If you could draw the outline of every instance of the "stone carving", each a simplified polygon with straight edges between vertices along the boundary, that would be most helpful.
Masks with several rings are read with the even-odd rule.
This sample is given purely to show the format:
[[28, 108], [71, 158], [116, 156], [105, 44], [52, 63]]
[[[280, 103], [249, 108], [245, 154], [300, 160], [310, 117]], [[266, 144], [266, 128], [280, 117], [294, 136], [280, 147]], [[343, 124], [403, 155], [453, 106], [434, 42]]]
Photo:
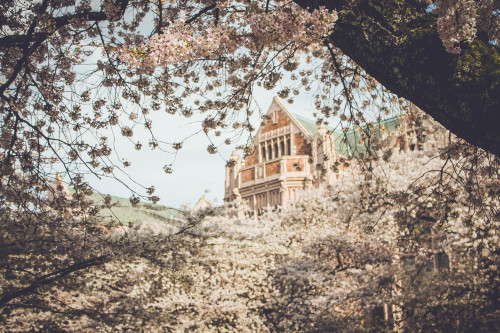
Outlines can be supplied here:
[[240, 202], [241, 204], [242, 198], [242, 197], [240, 193], [238, 188], [234, 188], [233, 190], [233, 194], [235, 197], [235, 202], [239, 204]]
[[263, 167], [261, 166], [259, 166], [256, 168], [257, 172], [257, 177], [258, 179], [263, 178]]

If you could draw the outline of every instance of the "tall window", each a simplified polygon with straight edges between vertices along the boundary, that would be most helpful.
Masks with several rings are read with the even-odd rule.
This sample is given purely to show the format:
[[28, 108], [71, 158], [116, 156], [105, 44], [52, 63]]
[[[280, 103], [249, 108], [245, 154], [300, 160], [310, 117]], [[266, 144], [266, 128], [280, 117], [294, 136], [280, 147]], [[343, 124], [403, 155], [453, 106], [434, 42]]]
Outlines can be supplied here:
[[440, 268], [450, 268], [450, 261], [449, 257], [446, 253], [442, 252], [436, 255], [437, 257], [436, 262], [437, 260], [437, 267]]
[[266, 159], [266, 148], [264, 147], [262, 147], [262, 161], [265, 161]]
[[271, 160], [272, 158], [272, 147], [270, 143], [268, 146], [268, 159]]
[[273, 157], [278, 158], [279, 154], [278, 145], [275, 141], [274, 146], [274, 154], [275, 156]]
[[287, 139], [287, 155], [291, 155], [291, 140], [289, 139]]
[[284, 154], [285, 156], [285, 144], [283, 140], [281, 140], [280, 143], [280, 149], [282, 157]]

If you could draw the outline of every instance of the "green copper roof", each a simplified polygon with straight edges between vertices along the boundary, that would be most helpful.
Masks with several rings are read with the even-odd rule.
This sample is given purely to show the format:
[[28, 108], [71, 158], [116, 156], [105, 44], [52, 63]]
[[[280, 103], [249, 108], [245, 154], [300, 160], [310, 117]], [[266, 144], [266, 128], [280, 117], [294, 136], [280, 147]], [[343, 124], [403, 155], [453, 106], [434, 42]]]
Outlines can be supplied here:
[[311, 120], [301, 116], [294, 114], [293, 115], [300, 123], [310, 134], [314, 136], [316, 134], [318, 127], [318, 126], [314, 120]]
[[[369, 149], [367, 145], [369, 143], [361, 143], [360, 136], [357, 130], [351, 130], [346, 132], [345, 134], [337, 131], [330, 127], [326, 128], [333, 133], [335, 145], [335, 149], [337, 153], [347, 156], [358, 157], [360, 153], [364, 153]], [[399, 124], [401, 123], [401, 118], [397, 116], [394, 116], [378, 122], [374, 124], [377, 137], [382, 137], [383, 132], [394, 132]], [[317, 133], [318, 126], [314, 120], [311, 120], [301, 116], [294, 114], [294, 116], [307, 131], [313, 136]], [[362, 129], [366, 129], [365, 125]]]
[[[343, 140], [344, 136], [343, 134], [334, 130], [334, 128], [326, 126], [328, 130], [333, 133], [335, 145], [335, 151], [340, 154], [348, 156], [350, 155], [349, 152], [348, 147]], [[293, 114], [293, 115], [308, 132], [313, 136], [317, 133], [318, 127], [315, 121], [306, 118], [299, 115]]]
[[[353, 129], [345, 134], [347, 141], [349, 156], [358, 157], [360, 153], [366, 153], [369, 149], [369, 142], [361, 142], [360, 135], [358, 131]], [[378, 122], [374, 123], [374, 127], [372, 131], [380, 138], [382, 138], [384, 133], [394, 132], [398, 126], [401, 122], [401, 118], [397, 116], [394, 116]], [[362, 130], [365, 131], [367, 127], [363, 125]]]

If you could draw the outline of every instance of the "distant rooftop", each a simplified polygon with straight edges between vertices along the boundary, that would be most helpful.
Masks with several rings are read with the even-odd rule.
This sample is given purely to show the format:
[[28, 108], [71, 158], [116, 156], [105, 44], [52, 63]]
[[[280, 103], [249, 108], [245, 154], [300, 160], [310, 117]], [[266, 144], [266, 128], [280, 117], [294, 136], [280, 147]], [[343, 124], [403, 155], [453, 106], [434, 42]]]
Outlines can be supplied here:
[[316, 134], [318, 129], [318, 124], [317, 126], [316, 121], [306, 118], [296, 114], [292, 114], [311, 135], [315, 135]]
[[[344, 133], [336, 131], [331, 126], [326, 128], [334, 134], [335, 148], [337, 153], [347, 156], [358, 157], [360, 153], [368, 151], [365, 144], [360, 144], [361, 140], [358, 132], [356, 129], [352, 129]], [[374, 125], [383, 126], [387, 132], [394, 132], [401, 121], [400, 117], [396, 115], [375, 123]], [[317, 132], [319, 126], [317, 125], [315, 121], [296, 114], [292, 114], [310, 134], [314, 136]], [[382, 131], [377, 128], [377, 135], [382, 138]], [[347, 139], [347, 143], [343, 139]]]

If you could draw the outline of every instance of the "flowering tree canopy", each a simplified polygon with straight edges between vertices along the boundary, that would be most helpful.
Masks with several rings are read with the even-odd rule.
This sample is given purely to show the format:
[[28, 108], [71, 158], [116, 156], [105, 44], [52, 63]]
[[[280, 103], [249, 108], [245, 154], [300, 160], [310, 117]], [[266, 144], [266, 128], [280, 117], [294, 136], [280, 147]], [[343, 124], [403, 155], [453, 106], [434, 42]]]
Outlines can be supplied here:
[[323, 7], [337, 11], [338, 19], [329, 40], [392, 92], [413, 102], [457, 135], [472, 143], [498, 155], [500, 151], [500, 140], [497, 129], [500, 122], [498, 112], [500, 105], [500, 59], [498, 46], [499, 28], [498, 1], [483, 0], [473, 1], [469, 0], [447, 1], [443, 0], [429, 1], [302, 1], [294, 1], [304, 7], [315, 8]]
[[[253, 92], [259, 86], [269, 89], [280, 87], [278, 94], [290, 102], [302, 91], [314, 91], [317, 115], [323, 121], [339, 115], [345, 126], [359, 125], [374, 119], [368, 111], [381, 115], [406, 108], [402, 96], [423, 109], [459, 136], [498, 155], [498, 63], [497, 43], [498, 29], [498, 3], [491, 1], [395, 1], [379, 3], [375, 1], [321, 1], [292, 3], [280, 1], [155, 1], [137, 0], [16, 2], [11, 0], [1, 16], [0, 51], [2, 55], [2, 82], [0, 87], [2, 118], [2, 176], [9, 176], [19, 167], [46, 184], [43, 174], [49, 169], [37, 167], [58, 161], [70, 175], [83, 170], [107, 176], [131, 164], [123, 155], [113, 160], [110, 136], [119, 133], [130, 140], [135, 149], [163, 149], [173, 153], [182, 148], [182, 140], [166, 142], [155, 134], [151, 113], [159, 110], [188, 117], [196, 113], [203, 115], [202, 129], [210, 138], [209, 153], [216, 153], [219, 145], [232, 143], [235, 139], [230, 130], [254, 130], [249, 118], [256, 108]], [[148, 143], [134, 139], [134, 135], [143, 126], [150, 136]], [[172, 166], [167, 162], [165, 172], [172, 172]], [[157, 201], [150, 188], [149, 199]]]
[[[85, 172], [108, 178], [131, 165], [126, 155], [113, 156], [113, 136], [123, 136], [134, 149], [152, 148], [175, 154], [183, 146], [183, 137], [170, 143], [158, 137], [152, 114], [162, 112], [186, 117], [202, 115], [201, 131], [208, 135], [208, 153], [215, 153], [221, 144], [231, 145], [242, 129], [252, 133], [251, 114], [259, 110], [254, 93], [256, 87], [280, 90], [276, 93], [290, 102], [304, 90], [313, 93], [319, 123], [338, 116], [343, 127], [370, 128], [370, 122], [392, 112], [408, 111], [408, 98], [464, 139], [498, 155], [500, 151], [499, 112], [498, 1], [273, 1], [52, 0], [26, 1], [5, 0], [0, 16], [0, 107], [2, 126], [0, 137], [0, 183], [1, 319], [13, 328], [40, 317], [46, 330], [71, 329], [71, 316], [81, 328], [88, 324], [83, 315], [111, 328], [120, 308], [109, 304], [123, 304], [130, 326], [137, 325], [128, 314], [141, 315], [143, 321], [157, 320], [148, 309], [168, 308], [169, 313], [181, 313], [209, 302], [196, 303], [185, 297], [188, 288], [196, 288], [188, 274], [197, 274], [192, 266], [180, 266], [196, 251], [183, 236], [197, 226], [196, 219], [187, 219], [185, 225], [167, 232], [106, 225], [96, 217], [99, 209], [86, 198], [94, 192], [85, 181]], [[497, 249], [498, 158], [460, 141], [437, 153], [443, 159], [443, 168], [419, 188], [408, 193], [398, 192], [385, 201], [387, 191], [382, 180], [371, 184], [379, 194], [366, 198], [357, 193], [342, 199], [348, 207], [366, 203], [356, 218], [364, 224], [368, 213], [387, 209], [389, 231], [398, 232], [398, 237], [385, 236], [389, 251], [385, 253], [368, 229], [366, 246], [355, 239], [358, 225], [353, 225], [349, 240], [322, 239], [320, 245], [302, 243], [295, 248], [306, 253], [295, 259], [291, 252], [280, 267], [261, 265], [270, 271], [256, 273], [254, 281], [273, 280], [282, 289], [262, 292], [248, 304], [232, 304], [225, 293], [202, 294], [204, 298], [216, 297], [223, 306], [215, 310], [228, 316], [213, 316], [213, 307], [202, 308], [199, 313], [212, 313], [204, 327], [234, 326], [231, 320], [249, 306], [281, 329], [293, 329], [291, 321], [279, 321], [287, 304], [304, 320], [303, 305], [293, 299], [293, 290], [315, 296], [308, 306], [324, 309], [325, 301], [339, 306], [338, 314], [352, 306], [352, 318], [362, 319], [360, 297], [339, 304], [339, 285], [325, 283], [340, 262], [351, 263], [348, 278], [363, 291], [371, 288], [358, 269], [377, 270], [390, 262], [399, 249], [422, 249], [416, 237], [432, 228], [450, 230], [450, 248], [469, 258], [459, 277], [466, 280], [470, 271], [482, 273], [465, 290], [451, 284], [442, 294], [459, 293], [472, 297], [460, 303], [484, 306], [487, 324], [498, 306]], [[139, 288], [129, 284], [141, 278], [142, 266], [157, 263], [151, 271], [161, 270], [169, 276]], [[359, 163], [369, 175], [378, 160], [391, 157], [391, 148], [379, 155], [373, 154]], [[335, 256], [341, 249], [372, 249], [377, 258]], [[287, 226], [279, 232], [287, 237], [267, 252], [275, 254], [296, 238], [289, 231], [297, 227]], [[195, 262], [210, 284], [214, 254]], [[58, 172], [64, 172], [75, 192], [69, 194], [53, 184]], [[176, 298], [164, 299], [157, 295], [169, 288], [175, 286]], [[154, 185], [144, 189], [148, 200], [157, 202]], [[382, 289], [383, 301], [399, 303], [400, 299]], [[263, 306], [265, 295], [284, 295]], [[338, 260], [327, 263], [310, 259], [324, 256]], [[299, 275], [286, 272], [309, 272], [314, 275], [301, 280]], [[88, 308], [110, 310], [106, 318]], [[213, 274], [215, 280], [229, 283], [228, 276]], [[141, 129], [149, 135], [147, 140], [136, 138]], [[109, 282], [106, 269], [119, 274]], [[160, 264], [155, 249], [167, 255]], [[84, 303], [77, 297], [87, 287]], [[173, 165], [166, 163], [164, 171], [171, 174]], [[122, 267], [122, 262], [134, 262], [138, 266]], [[130, 267], [133, 279], [123, 281]], [[130, 202], [136, 206], [140, 199], [133, 195]], [[332, 319], [330, 306], [323, 317]], [[452, 238], [454, 234], [463, 236], [463, 242]], [[415, 313], [428, 314], [424, 306]], [[113, 205], [105, 196], [103, 206]], [[91, 285], [97, 275], [102, 283]], [[392, 287], [399, 282], [394, 277], [389, 283]], [[307, 215], [298, 224], [311, 221]], [[176, 323], [157, 325], [168, 328]]]
[[[294, 1], [312, 14], [309, 18], [301, 11], [280, 2], [255, 2], [250, 7], [240, 3], [216, 2], [206, 6], [198, 12], [203, 18], [187, 19], [190, 28], [183, 28], [184, 37], [171, 35], [172, 31], [178, 31], [177, 24], [171, 25], [159, 36], [154, 36], [148, 43], [148, 51], [134, 55], [134, 59], [154, 58], [157, 64], [166, 58], [175, 62], [187, 55], [193, 60], [201, 57], [218, 58], [223, 54], [232, 59], [241, 48], [253, 50], [263, 46], [278, 53], [294, 48], [302, 43], [331, 45], [332, 52], [320, 56], [316, 53], [317, 58], [336, 64], [329, 71], [335, 73], [332, 83], [341, 83], [336, 80], [350, 72], [342, 61], [329, 58], [346, 55], [375, 79], [398, 96], [406, 98], [427, 112], [456, 134], [472, 143], [497, 154], [500, 152], [500, 141], [497, 135], [499, 97], [498, 12], [498, 3], [491, 1], [376, 1]], [[176, 53], [164, 45], [167, 39], [170, 47], [178, 41], [190, 46]], [[247, 84], [252, 81], [252, 74], [240, 78]], [[283, 68], [291, 70], [299, 65], [296, 61]], [[332, 15], [317, 14], [327, 8]], [[237, 11], [233, 11], [235, 4], [244, 15], [240, 16]], [[245, 63], [237, 62], [236, 67], [249, 66]], [[231, 80], [229, 84], [237, 84], [241, 82]], [[185, 36], [188, 29], [191, 40]], [[353, 89], [346, 85], [345, 90]]]
[[[108, 235], [111, 242], [120, 240], [119, 233], [131, 233], [125, 252], [108, 254], [104, 265], [91, 265], [88, 269], [42, 289], [38, 293], [4, 306], [3, 326], [12, 331], [28, 331], [135, 330], [185, 332], [274, 332], [278, 331], [337, 332], [389, 331], [392, 327], [402, 331], [466, 332], [470, 331], [491, 332], [499, 329], [499, 229], [498, 210], [499, 180], [486, 154], [444, 157], [447, 163], [419, 151], [405, 154], [395, 154], [373, 165], [371, 178], [362, 165], [354, 166], [351, 173], [328, 189], [311, 189], [303, 193], [301, 199], [277, 211], [268, 211], [257, 217], [243, 214], [245, 206], [212, 208], [183, 217], [187, 225], [194, 225], [191, 235], [178, 234], [162, 221], [144, 221], [133, 228], [124, 228]], [[466, 184], [475, 177], [482, 186], [471, 191]], [[11, 278], [4, 286], [10, 288], [14, 282], [23, 283]]]

